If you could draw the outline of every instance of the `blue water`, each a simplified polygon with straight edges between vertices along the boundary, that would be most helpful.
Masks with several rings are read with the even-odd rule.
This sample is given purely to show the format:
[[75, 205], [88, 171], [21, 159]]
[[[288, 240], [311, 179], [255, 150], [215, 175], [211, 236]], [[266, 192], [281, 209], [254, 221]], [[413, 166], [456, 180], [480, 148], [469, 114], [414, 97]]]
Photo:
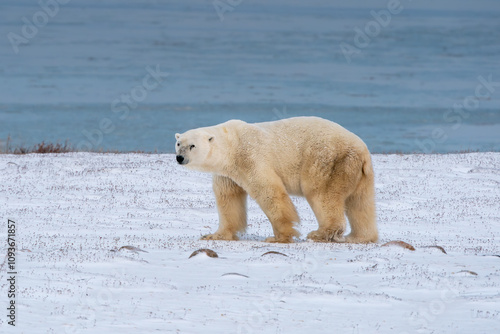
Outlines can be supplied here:
[[[356, 28], [364, 29], [375, 22], [371, 12], [387, 11], [387, 1], [359, 1], [354, 4], [337, 1], [242, 1], [219, 17], [211, 1], [197, 0], [187, 1], [75, 0], [58, 5], [57, 12], [44, 23], [39, 1], [6, 0], [0, 6], [0, 149], [9, 135], [13, 146], [30, 146], [42, 141], [71, 143], [81, 149], [173, 152], [174, 134], [195, 127], [213, 125], [236, 117], [253, 123], [301, 115], [316, 115], [338, 122], [365, 140], [372, 152], [450, 152], [463, 150], [500, 151], [500, 2], [492, 0], [472, 1], [402, 1], [400, 10], [364, 44], [355, 44]], [[23, 36], [23, 25], [36, 19], [43, 21], [34, 36]], [[357, 52], [346, 59], [340, 47], [342, 43], [356, 47]], [[9, 38], [10, 32], [26, 39], [15, 48]], [[162, 74], [157, 81], [147, 75], [156, 69]], [[465, 102], [469, 103], [469, 110], [452, 108]], [[484, 87], [484, 80], [494, 83]]]

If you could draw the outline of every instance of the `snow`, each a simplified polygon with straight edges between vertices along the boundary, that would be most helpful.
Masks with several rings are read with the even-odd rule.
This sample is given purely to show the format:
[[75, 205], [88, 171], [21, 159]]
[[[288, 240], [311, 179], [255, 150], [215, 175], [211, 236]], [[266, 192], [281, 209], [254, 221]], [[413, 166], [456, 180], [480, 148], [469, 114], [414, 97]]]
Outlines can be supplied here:
[[[16, 333], [147, 333], [152, 332], [209, 333], [318, 333], [327, 331], [339, 333], [495, 333], [500, 329], [500, 153], [481, 153], [438, 155], [374, 155], [380, 240], [378, 244], [360, 245], [308, 242], [303, 237], [316, 227], [315, 219], [304, 198], [293, 198], [302, 220], [299, 228], [303, 236], [294, 244], [269, 244], [262, 241], [273, 232], [266, 217], [253, 201], [249, 201], [249, 228], [240, 242], [200, 241], [199, 236], [215, 231], [218, 219], [212, 191], [210, 175], [189, 171], [176, 165], [173, 155], [107, 154], [73, 153], [57, 155], [0, 155], [0, 217], [5, 223], [0, 231], [2, 252], [6, 251], [7, 218], [16, 222], [17, 259]], [[1, 332], [14, 332], [5, 315], [8, 300], [5, 261], [1, 259]], [[397, 245], [381, 246], [396, 239], [415, 246], [415, 252]], [[203, 253], [188, 257], [199, 248], [213, 249], [219, 257], [212, 258]], [[447, 254], [436, 248], [427, 247], [442, 246]]]

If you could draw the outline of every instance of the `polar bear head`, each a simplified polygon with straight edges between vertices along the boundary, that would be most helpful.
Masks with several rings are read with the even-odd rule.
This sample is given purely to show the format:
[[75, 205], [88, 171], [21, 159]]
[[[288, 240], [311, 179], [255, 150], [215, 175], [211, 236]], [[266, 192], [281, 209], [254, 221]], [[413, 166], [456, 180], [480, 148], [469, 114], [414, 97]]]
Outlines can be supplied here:
[[193, 129], [195, 130], [190, 130], [182, 134], [177, 133], [175, 134], [176, 142], [176, 159], [178, 163], [191, 169], [203, 171], [208, 171], [211, 160], [210, 159], [213, 154], [214, 149], [215, 135], [207, 129]]

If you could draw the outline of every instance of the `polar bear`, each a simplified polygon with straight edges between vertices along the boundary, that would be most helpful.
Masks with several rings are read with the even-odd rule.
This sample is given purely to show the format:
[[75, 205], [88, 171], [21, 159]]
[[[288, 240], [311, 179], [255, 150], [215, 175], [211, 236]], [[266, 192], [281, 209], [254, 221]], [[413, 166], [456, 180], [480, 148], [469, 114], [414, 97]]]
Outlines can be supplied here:
[[[267, 238], [265, 242], [293, 242], [293, 237], [300, 236], [293, 225], [299, 222], [299, 217], [289, 195], [305, 196], [319, 223], [319, 229], [308, 234], [308, 239], [320, 242], [370, 243], [378, 240], [375, 206], [374, 179], [370, 153], [365, 144], [360, 138], [336, 123], [317, 117], [296, 117], [277, 121], [250, 124], [240, 120], [231, 120], [218, 125], [190, 130], [182, 134], [176, 134], [176, 159], [179, 164], [191, 169], [213, 174], [213, 188], [219, 215], [219, 227], [217, 231], [201, 238], [212, 240], [238, 240], [237, 233], [245, 231], [247, 224], [246, 202], [248, 194], [257, 202], [272, 224], [274, 237]], [[345, 214], [350, 222], [351, 233], [343, 237], [346, 225]]]

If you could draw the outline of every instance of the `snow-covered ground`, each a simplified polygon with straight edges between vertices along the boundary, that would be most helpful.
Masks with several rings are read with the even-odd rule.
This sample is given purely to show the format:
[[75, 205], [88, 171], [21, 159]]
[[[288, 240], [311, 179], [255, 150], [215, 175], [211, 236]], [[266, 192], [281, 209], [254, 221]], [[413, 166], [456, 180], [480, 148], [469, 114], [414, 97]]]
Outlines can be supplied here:
[[[6, 254], [7, 219], [15, 220], [17, 248], [16, 329], [7, 324], [7, 260], [1, 259], [0, 325], [2, 333], [218, 333], [497, 333], [500, 328], [500, 153], [484, 153], [441, 155], [374, 155], [380, 239], [379, 244], [357, 245], [308, 242], [302, 238], [293, 244], [267, 244], [262, 241], [272, 233], [269, 222], [253, 200], [249, 204], [249, 229], [239, 242], [200, 241], [199, 237], [216, 229], [218, 220], [209, 175], [188, 171], [176, 165], [173, 155], [101, 154], [75, 153], [59, 155], [0, 155], [0, 233], [2, 254]], [[317, 227], [314, 215], [303, 198], [293, 198], [301, 217], [300, 230], [303, 236]], [[207, 247], [218, 253], [218, 259], [202, 254], [189, 258], [191, 252]], [[401, 240], [415, 246], [415, 252], [396, 245], [382, 247], [385, 242]], [[441, 246], [447, 254], [438, 249], [427, 246]], [[264, 255], [269, 250], [282, 253]]]

